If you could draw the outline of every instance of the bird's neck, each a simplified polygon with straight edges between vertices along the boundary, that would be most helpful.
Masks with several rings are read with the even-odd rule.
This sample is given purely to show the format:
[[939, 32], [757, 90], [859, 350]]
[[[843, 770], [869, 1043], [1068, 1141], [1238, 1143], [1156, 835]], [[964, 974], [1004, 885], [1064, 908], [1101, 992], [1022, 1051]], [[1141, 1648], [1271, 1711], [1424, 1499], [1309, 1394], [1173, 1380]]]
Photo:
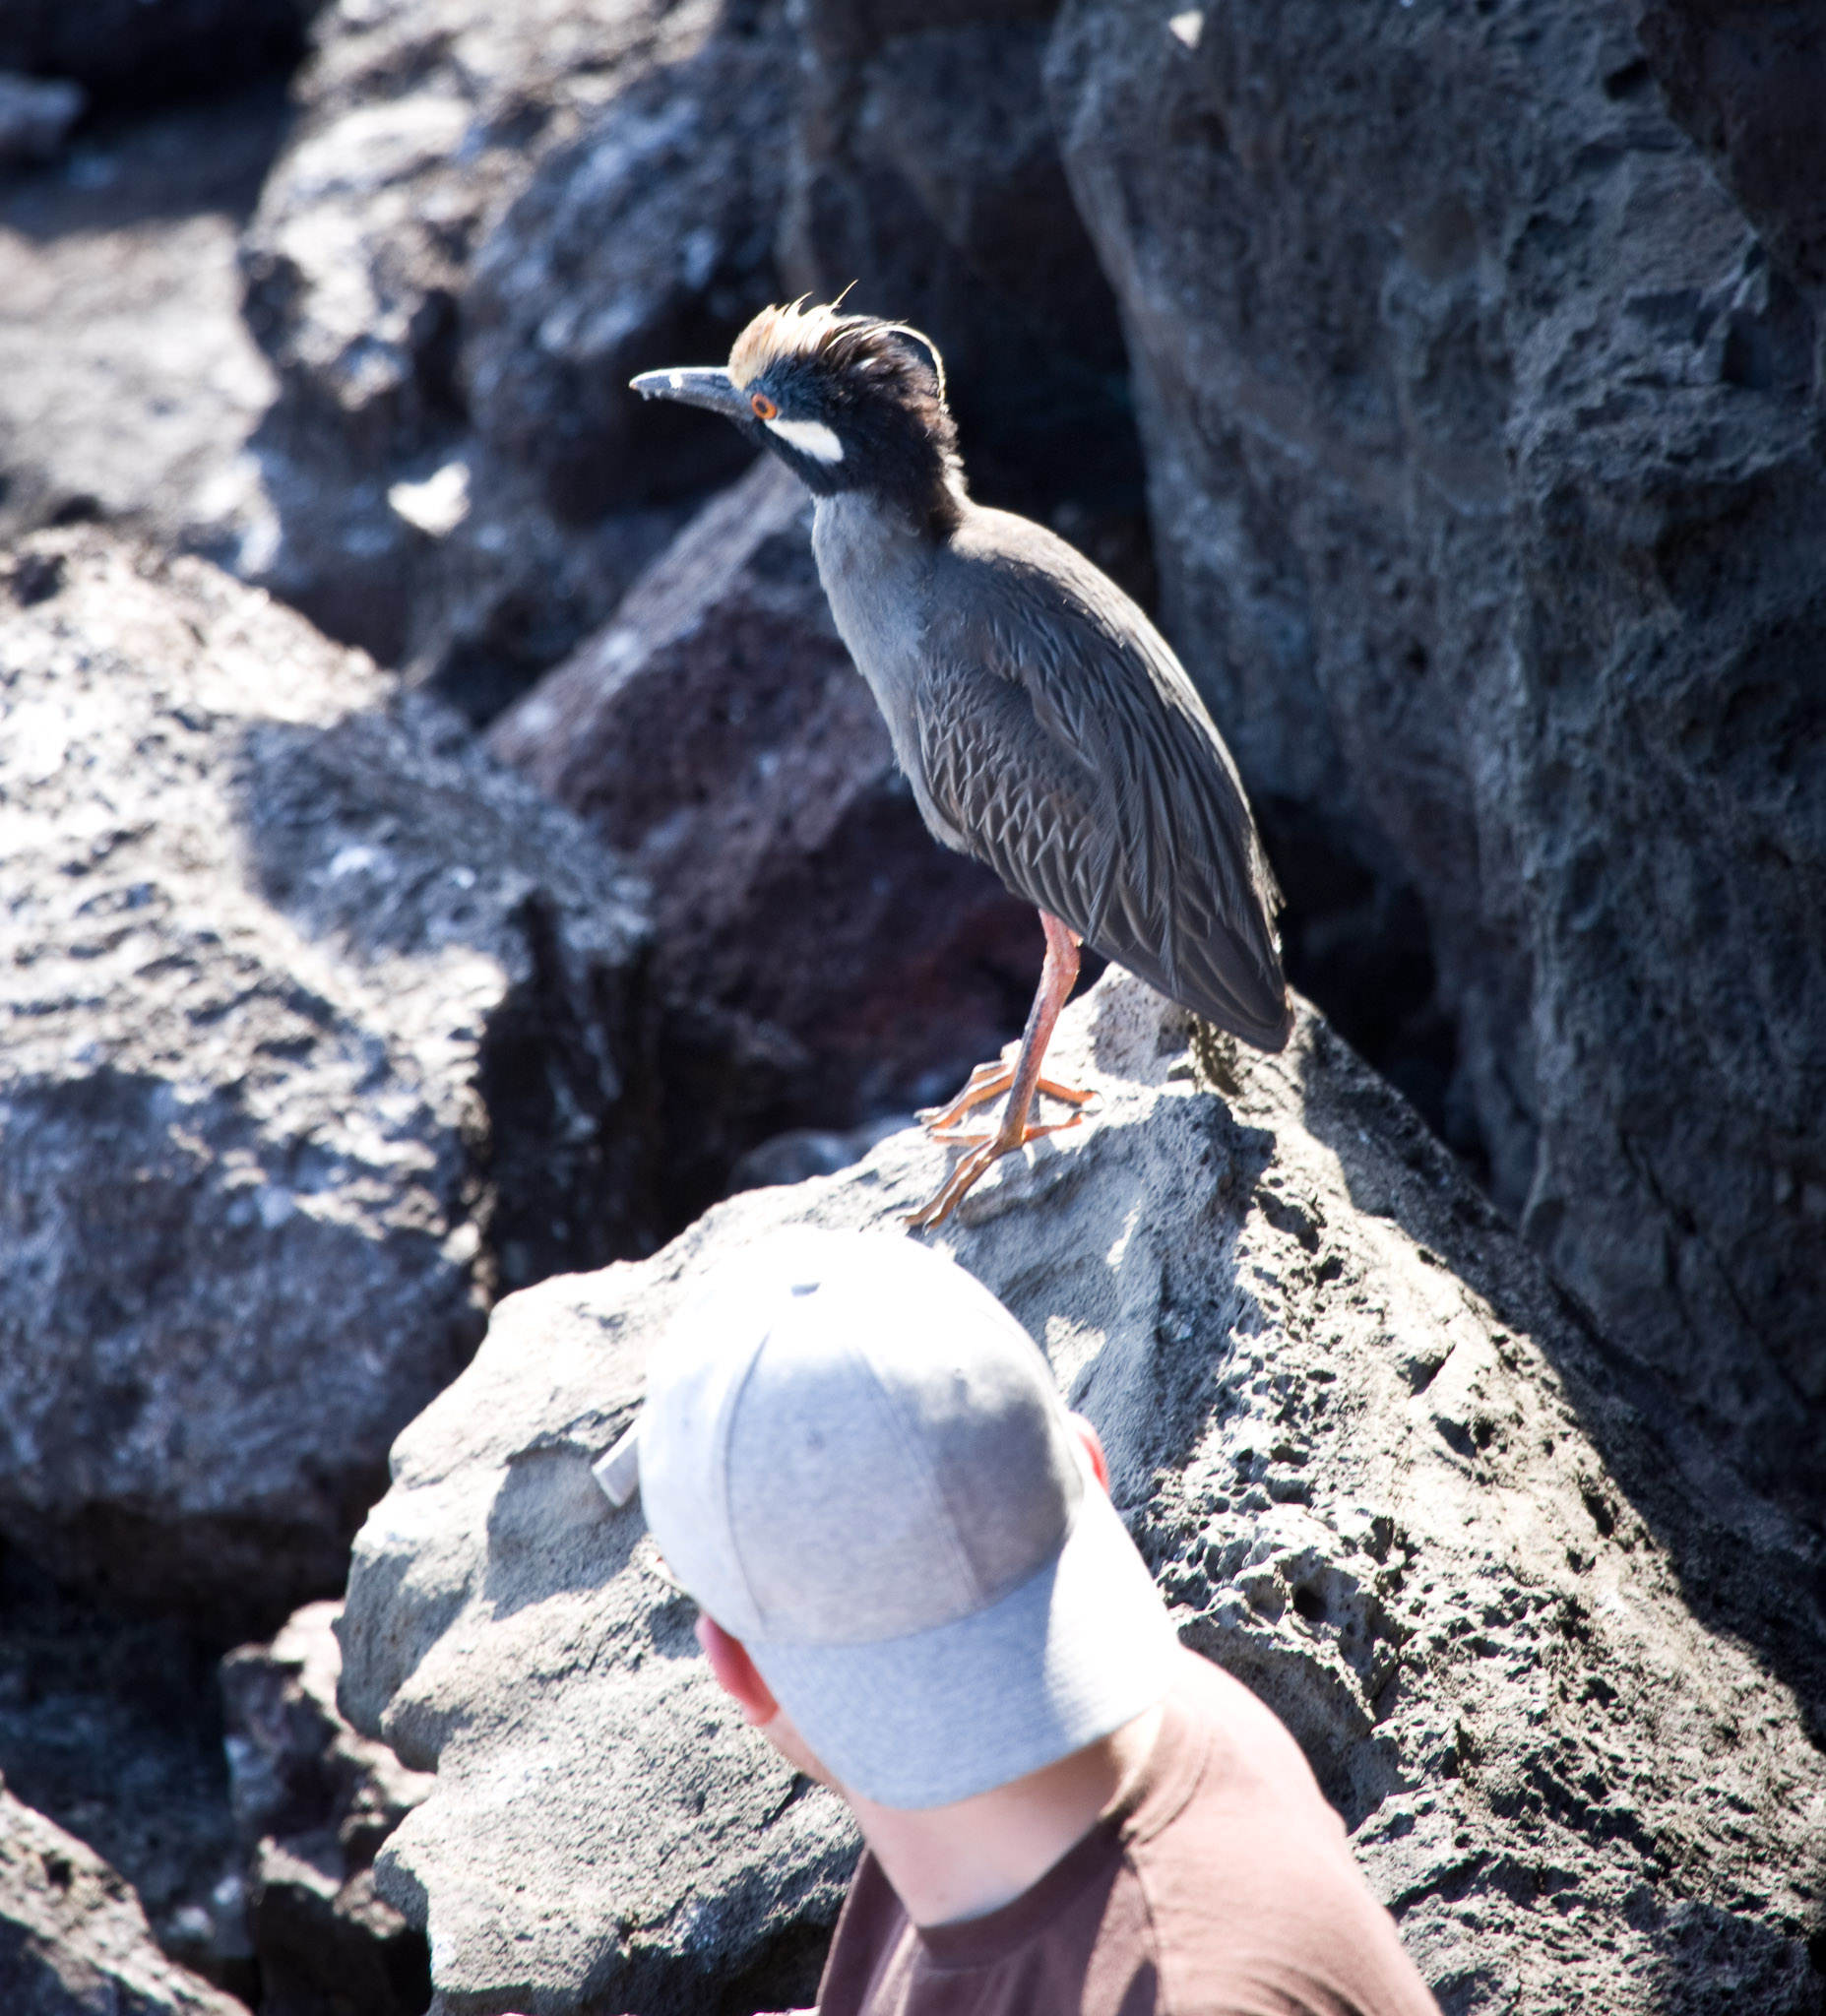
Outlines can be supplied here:
[[851, 469], [840, 466], [827, 469], [795, 468], [820, 501], [844, 501], [871, 508], [904, 524], [910, 532], [937, 543], [956, 531], [969, 504], [964, 474], [957, 458], [923, 432], [899, 423], [876, 431], [856, 454], [856, 464], [867, 471], [868, 480], [851, 488]]
[[910, 724], [907, 713], [927, 618], [930, 585], [940, 546], [897, 506], [867, 493], [850, 491], [816, 501], [812, 550], [838, 627], [856, 664], [876, 694], [905, 764], [907, 753], [901, 746]]

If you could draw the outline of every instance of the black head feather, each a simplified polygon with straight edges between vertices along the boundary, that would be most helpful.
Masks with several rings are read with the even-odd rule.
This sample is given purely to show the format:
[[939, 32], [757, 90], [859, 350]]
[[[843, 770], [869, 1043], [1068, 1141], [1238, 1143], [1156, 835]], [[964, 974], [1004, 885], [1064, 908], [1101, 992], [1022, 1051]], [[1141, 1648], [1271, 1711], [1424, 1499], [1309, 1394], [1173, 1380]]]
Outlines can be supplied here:
[[859, 489], [887, 497], [936, 535], [956, 525], [965, 488], [954, 423], [946, 403], [942, 360], [934, 344], [914, 329], [875, 317], [840, 314], [834, 305], [809, 307], [797, 303], [762, 310], [735, 341], [727, 376], [748, 398], [769, 401], [778, 411], [772, 420], [757, 413], [754, 429], [820, 495]]

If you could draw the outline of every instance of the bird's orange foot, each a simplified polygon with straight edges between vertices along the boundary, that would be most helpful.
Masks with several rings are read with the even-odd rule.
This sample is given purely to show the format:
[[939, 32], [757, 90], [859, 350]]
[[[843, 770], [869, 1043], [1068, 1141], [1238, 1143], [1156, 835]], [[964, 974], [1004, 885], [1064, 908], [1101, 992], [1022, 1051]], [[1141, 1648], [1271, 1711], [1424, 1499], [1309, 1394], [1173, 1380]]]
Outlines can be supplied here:
[[931, 1139], [943, 1145], [976, 1148], [996, 1139], [1005, 1142], [999, 1153], [1006, 1153], [1033, 1140], [1067, 1129], [1084, 1119], [1095, 1093], [1055, 1087], [1042, 1081], [1036, 1091], [1063, 1101], [1074, 1108], [1065, 1119], [1043, 1124], [1030, 1123], [1017, 1135], [1009, 1125], [1006, 1114], [998, 1127], [962, 1130], [955, 1124], [926, 1123], [926, 1131]]
[[[1083, 1122], [1087, 1114], [1080, 1108], [1058, 1122], [1025, 1125], [1017, 1130], [1004, 1125], [992, 1131], [964, 1134], [933, 1131], [933, 1138], [951, 1146], [965, 1146], [969, 1151], [951, 1171], [937, 1192], [923, 1205], [906, 1216], [905, 1223], [912, 1228], [931, 1228], [941, 1225], [995, 1161], [1034, 1140], [1072, 1129]], [[1093, 1095], [1082, 1092], [1075, 1097], [1087, 1102]]]
[[916, 1116], [929, 1133], [952, 1127], [976, 1107], [1007, 1093], [1014, 1082], [1015, 1065], [999, 1059], [976, 1066], [966, 1085], [952, 1101], [941, 1106], [919, 1109]]
[[[922, 1109], [915, 1115], [932, 1137], [941, 1139], [965, 1117], [976, 1107], [1006, 1094], [1014, 1083], [1017, 1065], [999, 1060], [977, 1066], [961, 1092], [945, 1106]], [[1096, 1096], [1090, 1091], [1069, 1087], [1042, 1077], [1038, 1081], [1036, 1091], [1080, 1108]]]

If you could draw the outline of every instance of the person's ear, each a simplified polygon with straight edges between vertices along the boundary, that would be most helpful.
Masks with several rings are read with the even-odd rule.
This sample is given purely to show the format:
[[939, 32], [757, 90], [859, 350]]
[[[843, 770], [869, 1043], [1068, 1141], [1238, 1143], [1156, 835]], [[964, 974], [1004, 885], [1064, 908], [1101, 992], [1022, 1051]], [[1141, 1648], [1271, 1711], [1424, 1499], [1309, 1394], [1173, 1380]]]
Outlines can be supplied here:
[[779, 1704], [740, 1640], [727, 1633], [706, 1613], [700, 1614], [695, 1633], [719, 1684], [737, 1702], [750, 1726], [761, 1727], [771, 1722], [779, 1714]]
[[1068, 1418], [1088, 1454], [1099, 1482], [1107, 1494], [1109, 1487], [1109, 1472], [1105, 1453], [1095, 1425], [1083, 1414], [1071, 1413]]

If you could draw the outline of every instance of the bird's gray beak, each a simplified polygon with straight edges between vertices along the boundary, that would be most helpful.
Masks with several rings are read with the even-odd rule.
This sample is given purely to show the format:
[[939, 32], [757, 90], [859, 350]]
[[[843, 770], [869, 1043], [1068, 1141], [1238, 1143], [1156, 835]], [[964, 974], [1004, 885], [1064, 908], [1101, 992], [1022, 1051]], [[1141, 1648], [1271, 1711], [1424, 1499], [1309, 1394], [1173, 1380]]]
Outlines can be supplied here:
[[748, 399], [730, 380], [726, 370], [721, 367], [661, 369], [641, 374], [630, 380], [631, 387], [645, 399], [662, 399], [693, 406], [735, 420], [751, 418]]

